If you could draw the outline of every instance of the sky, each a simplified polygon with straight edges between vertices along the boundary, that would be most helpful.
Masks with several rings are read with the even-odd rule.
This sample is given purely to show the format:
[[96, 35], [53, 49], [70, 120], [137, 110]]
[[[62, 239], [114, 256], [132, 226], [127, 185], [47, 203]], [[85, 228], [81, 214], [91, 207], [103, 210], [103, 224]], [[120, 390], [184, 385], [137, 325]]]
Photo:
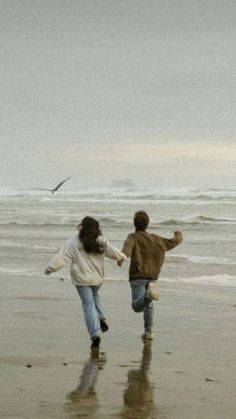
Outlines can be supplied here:
[[62, 178], [72, 175], [70, 180], [64, 187], [69, 188], [107, 187], [115, 180], [129, 178], [139, 187], [173, 188], [187, 187], [200, 188], [236, 188], [236, 4], [235, 0], [16, 0], [0, 0], [0, 74], [1, 92], [0, 115], [1, 121], [0, 144], [0, 186], [15, 188], [40, 187], [54, 187]]

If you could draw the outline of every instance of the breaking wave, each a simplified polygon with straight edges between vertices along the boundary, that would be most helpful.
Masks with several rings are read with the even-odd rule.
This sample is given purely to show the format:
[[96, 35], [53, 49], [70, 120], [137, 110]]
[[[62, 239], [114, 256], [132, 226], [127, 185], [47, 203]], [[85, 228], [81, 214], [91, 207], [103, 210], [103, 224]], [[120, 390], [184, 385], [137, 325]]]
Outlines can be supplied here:
[[67, 201], [74, 202], [89, 201], [98, 202], [103, 201], [107, 202], [112, 201], [141, 201], [178, 200], [197, 200], [201, 201], [208, 200], [236, 200], [236, 189], [219, 189], [215, 188], [207, 189], [186, 188], [164, 189], [144, 188], [146, 189], [126, 188], [107, 188], [102, 188], [67, 191], [62, 190], [56, 194], [53, 195], [47, 192], [35, 189], [15, 190], [8, 188], [0, 188], [0, 199], [29, 199], [42, 200], [45, 202], [52, 203], [58, 201]]
[[194, 277], [182, 278], [175, 279], [177, 278], [167, 278], [163, 277], [162, 280], [168, 282], [181, 282], [197, 284], [201, 285], [214, 286], [236, 287], [236, 276], [234, 275], [222, 274], [218, 274], [216, 275], [211, 275], [213, 276], [207, 275], [198, 276]]
[[[216, 217], [210, 217], [206, 215], [199, 214], [199, 215], [190, 216], [176, 219], [175, 218], [159, 220], [158, 221], [152, 220], [150, 224], [150, 228], [154, 227], [163, 226], [178, 226], [210, 224], [236, 224], [236, 218]], [[14, 221], [1, 221], [0, 224], [1, 227], [7, 226], [15, 228], [19, 227], [32, 228], [51, 228], [55, 227], [60, 228], [74, 227], [75, 229], [80, 219], [72, 217], [62, 217], [55, 217], [54, 221], [45, 221], [45, 219], [39, 219], [36, 221], [36, 217], [33, 219], [26, 219]], [[101, 216], [97, 215], [97, 219], [98, 219], [102, 226], [111, 226], [115, 227], [126, 226], [132, 226], [132, 219], [129, 217], [123, 217], [111, 215]]]

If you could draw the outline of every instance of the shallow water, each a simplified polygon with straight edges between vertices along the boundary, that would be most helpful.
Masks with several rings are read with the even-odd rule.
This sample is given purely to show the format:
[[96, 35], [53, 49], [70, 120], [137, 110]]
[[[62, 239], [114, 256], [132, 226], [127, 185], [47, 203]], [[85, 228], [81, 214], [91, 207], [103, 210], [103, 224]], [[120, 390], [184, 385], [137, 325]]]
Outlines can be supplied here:
[[[77, 232], [76, 226], [85, 215], [91, 215], [98, 219], [101, 225], [103, 233], [115, 245], [120, 249], [128, 233], [133, 230], [132, 221], [134, 212], [141, 209], [145, 210], [149, 213], [151, 221], [149, 230], [168, 238], [172, 236], [174, 230], [179, 229], [183, 232], [184, 241], [181, 245], [166, 255], [166, 261], [161, 274], [161, 280], [200, 282], [208, 284], [236, 286], [236, 190], [180, 190], [164, 191], [120, 190], [112, 189], [60, 192], [55, 195], [40, 191], [13, 191], [5, 189], [0, 191], [0, 275], [8, 276], [12, 274], [22, 276], [29, 276], [33, 279], [43, 275], [44, 267], [63, 242]], [[106, 274], [108, 278], [119, 279], [127, 279], [128, 264], [119, 270], [112, 261], [106, 261]], [[63, 270], [58, 276], [68, 276], [68, 270]]]
[[[1, 296], [0, 313], [2, 317], [0, 359], [2, 380], [0, 386], [1, 397], [0, 408], [2, 418], [59, 418], [68, 419], [85, 418], [102, 419], [106, 418], [179, 419], [222, 419], [227, 411], [227, 419], [235, 418], [235, 316], [235, 303], [232, 288], [236, 283], [236, 210], [236, 191], [173, 191], [169, 192], [113, 191], [61, 192], [54, 196], [33, 191], [5, 191], [0, 194], [0, 268]], [[76, 225], [86, 215], [92, 215], [100, 221], [104, 235], [120, 248], [128, 233], [133, 230], [132, 221], [134, 212], [140, 209], [147, 210], [151, 219], [150, 230], [169, 238], [175, 229], [182, 229], [184, 236], [184, 243], [166, 255], [166, 261], [161, 274], [159, 286], [161, 297], [155, 308], [154, 318], [156, 338], [151, 346], [144, 346], [140, 336], [143, 331], [142, 314], [138, 315], [130, 309], [130, 291], [127, 279], [128, 264], [119, 269], [113, 261], [106, 260], [106, 273], [108, 278], [124, 281], [106, 281], [101, 290], [103, 305], [111, 329], [102, 337], [101, 352], [90, 355], [88, 334], [85, 328], [81, 306], [77, 293], [67, 282], [58, 279], [69, 277], [67, 268], [48, 278], [44, 274], [44, 267], [63, 242], [76, 232]]]

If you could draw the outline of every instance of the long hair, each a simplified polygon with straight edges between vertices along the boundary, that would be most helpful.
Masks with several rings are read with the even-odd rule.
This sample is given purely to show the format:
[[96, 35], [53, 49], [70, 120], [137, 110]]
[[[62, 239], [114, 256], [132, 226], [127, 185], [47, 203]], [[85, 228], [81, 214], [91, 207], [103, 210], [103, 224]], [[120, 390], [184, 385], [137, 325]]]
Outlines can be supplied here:
[[100, 234], [101, 236], [101, 231], [100, 229], [99, 222], [93, 218], [88, 216], [86, 216], [82, 221], [80, 225], [79, 238], [83, 245], [85, 251], [88, 253], [100, 254], [104, 252], [104, 248], [101, 244], [97, 243], [97, 239]]

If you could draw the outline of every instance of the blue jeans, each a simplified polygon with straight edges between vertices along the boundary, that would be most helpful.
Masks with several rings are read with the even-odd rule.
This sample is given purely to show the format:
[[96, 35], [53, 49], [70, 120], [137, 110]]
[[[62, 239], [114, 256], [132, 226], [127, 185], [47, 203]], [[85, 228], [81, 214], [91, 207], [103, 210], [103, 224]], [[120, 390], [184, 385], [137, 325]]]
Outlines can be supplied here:
[[155, 282], [155, 280], [145, 279], [133, 279], [129, 281], [131, 282], [130, 283], [132, 295], [132, 307], [135, 312], [143, 312], [144, 323], [144, 327], [145, 331], [152, 331], [153, 323], [153, 302], [149, 300], [146, 296], [146, 292], [149, 284], [151, 282]]
[[76, 288], [81, 298], [86, 325], [91, 338], [92, 339], [100, 333], [100, 319], [104, 318], [101, 305], [100, 297], [98, 292], [101, 285], [97, 286], [77, 286], [76, 284]]

